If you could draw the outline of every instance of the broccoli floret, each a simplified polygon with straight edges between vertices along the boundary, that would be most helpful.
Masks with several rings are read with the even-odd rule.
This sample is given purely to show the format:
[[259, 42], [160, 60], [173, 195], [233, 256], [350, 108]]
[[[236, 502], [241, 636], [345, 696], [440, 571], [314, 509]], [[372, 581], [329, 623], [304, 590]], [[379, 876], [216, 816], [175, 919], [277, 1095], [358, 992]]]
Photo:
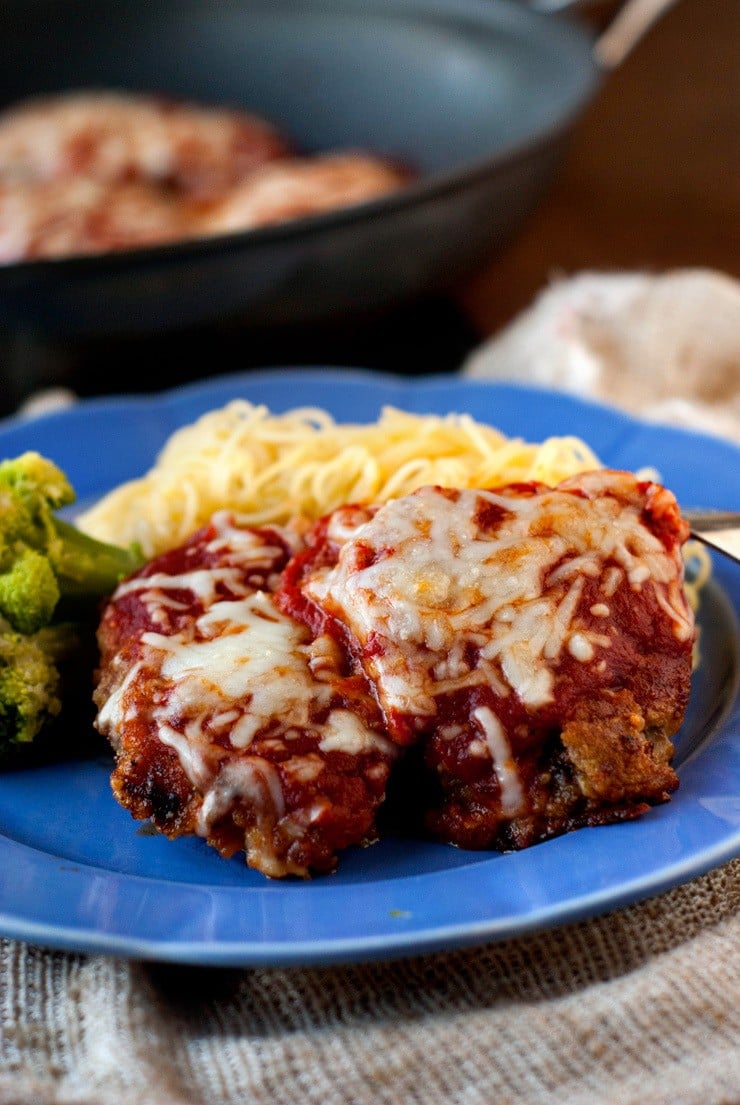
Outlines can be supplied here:
[[71, 669], [78, 680], [88, 647], [94, 640], [94, 626], [99, 599], [113, 591], [119, 582], [143, 564], [143, 558], [138, 548], [123, 549], [96, 541], [55, 515], [57, 510], [74, 502], [75, 494], [63, 471], [37, 453], [30, 452], [0, 463], [0, 753], [11, 745], [32, 741], [47, 721], [59, 715], [65, 690], [61, 669]]
[[[9, 570], [0, 573], [0, 611], [16, 629], [24, 633], [32, 633], [51, 621], [60, 598], [60, 588], [49, 560], [34, 549], [22, 548]], [[28, 596], [34, 596], [30, 603]]]
[[66, 600], [68, 611], [85, 604], [89, 606], [113, 590], [119, 581], [142, 565], [143, 559], [138, 548], [123, 549], [97, 541], [56, 516], [55, 511], [74, 502], [75, 493], [63, 472], [50, 461], [36, 453], [28, 452], [17, 458], [0, 462], [0, 612], [19, 632], [32, 633], [50, 622], [61, 600]]
[[62, 707], [59, 663], [76, 652], [81, 642], [77, 628], [69, 623], [46, 627], [36, 633], [27, 635], [16, 632], [5, 619], [0, 618], [0, 750], [14, 743], [24, 743], [32, 741], [47, 720], [58, 715]]

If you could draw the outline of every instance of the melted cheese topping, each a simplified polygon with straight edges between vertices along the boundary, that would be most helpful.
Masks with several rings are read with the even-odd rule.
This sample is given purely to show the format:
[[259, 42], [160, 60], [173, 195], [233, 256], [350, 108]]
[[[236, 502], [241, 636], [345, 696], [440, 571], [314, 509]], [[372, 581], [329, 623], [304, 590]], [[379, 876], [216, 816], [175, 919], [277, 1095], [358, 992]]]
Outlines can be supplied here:
[[216, 602], [194, 623], [195, 637], [189, 632], [168, 636], [147, 632], [141, 640], [147, 648], [160, 652], [160, 672], [172, 689], [165, 704], [155, 710], [153, 716], [161, 726], [173, 717], [185, 721], [184, 733], [190, 742], [204, 737], [204, 727], [236, 706], [240, 717], [230, 727], [229, 739], [233, 748], [246, 749], [258, 732], [276, 724], [282, 716], [289, 718], [291, 728], [310, 729], [312, 716], [329, 705], [331, 688], [312, 679], [309, 664], [310, 646], [305, 643], [305, 630], [289, 618], [279, 613], [268, 595], [260, 591], [241, 600]]
[[[148, 617], [156, 623], [165, 620], [167, 609], [188, 609], [188, 604], [173, 598], [169, 591], [190, 591], [202, 606], [208, 607], [217, 600], [220, 587], [225, 587], [234, 596], [246, 596], [267, 577], [276, 581], [277, 575], [272, 571], [284, 552], [281, 546], [271, 544], [261, 535], [239, 526], [238, 521], [230, 512], [218, 512], [210, 522], [214, 533], [206, 548], [207, 553], [219, 556], [219, 566], [196, 568], [177, 574], [157, 572], [144, 576], [137, 576], [120, 584], [115, 595], [116, 599], [135, 592], [146, 608]], [[291, 535], [282, 527], [280, 533], [290, 542]]]
[[401, 186], [405, 181], [405, 175], [380, 158], [357, 151], [278, 161], [255, 172], [245, 181], [227, 192], [220, 201], [210, 206], [201, 219], [200, 226], [204, 233], [228, 233], [310, 215], [371, 200]]
[[[171, 574], [159, 572], [122, 583], [114, 597], [136, 593], [156, 626], [174, 604], [188, 610], [188, 604], [172, 598], [171, 592], [190, 593], [202, 609], [182, 629], [169, 633], [149, 631], [141, 634], [139, 659], [101, 709], [96, 723], [102, 732], [118, 733], [136, 705], [136, 686], [142, 669], [155, 672], [158, 678], [150, 714], [160, 741], [174, 750], [187, 777], [203, 798], [196, 828], [202, 836], [240, 800], [248, 802], [259, 824], [272, 825], [285, 814], [280, 771], [301, 781], [319, 775], [325, 765], [319, 755], [288, 757], [280, 770], [266, 758], [249, 752], [257, 737], [281, 750], [298, 737], [310, 736], [322, 753], [339, 752], [354, 755], [377, 750], [390, 756], [393, 745], [346, 708], [332, 708], [333, 680], [337, 678], [339, 657], [333, 641], [323, 636], [312, 642], [307, 628], [277, 609], [269, 592], [252, 589], [248, 580], [253, 569], [267, 576], [284, 552], [262, 536], [241, 529], [226, 515], [216, 520], [215, 535], [205, 550], [218, 553], [219, 565]], [[265, 843], [260, 844], [260, 867], [268, 873], [285, 874]], [[225, 585], [233, 598], [219, 597], [219, 585]], [[321, 816], [318, 808], [305, 818]]]
[[[515, 692], [526, 706], [536, 710], [553, 700], [554, 670], [564, 648], [579, 662], [590, 663], [609, 645], [609, 605], [597, 603], [602, 632], [593, 633], [578, 614], [586, 578], [599, 581], [606, 600], [622, 585], [637, 593], [649, 585], [671, 622], [677, 640], [688, 640], [693, 625], [682, 588], [682, 563], [678, 547], [671, 551], [640, 521], [645, 502], [634, 477], [625, 473], [593, 472], [551, 491], [531, 495], [469, 490], [450, 494], [432, 486], [385, 505], [355, 528], [353, 537], [343, 545], [336, 568], [318, 570], [305, 586], [309, 596], [336, 609], [364, 647], [380, 639], [383, 647], [367, 649], [367, 663], [384, 707], [423, 716], [435, 713], [435, 697], [445, 691], [486, 681], [500, 694]], [[476, 660], [466, 659], [465, 644], [473, 646]], [[498, 519], [486, 530], [485, 517]]]
[[483, 732], [486, 744], [493, 762], [499, 784], [501, 797], [501, 812], [508, 817], [514, 817], [521, 809], [524, 803], [524, 795], [522, 786], [509, 744], [500, 721], [489, 707], [479, 707], [474, 711], [473, 716]]
[[354, 755], [374, 748], [388, 750], [390, 743], [346, 709], [331, 709], [332, 683], [316, 679], [311, 671], [314, 648], [304, 627], [278, 611], [268, 593], [258, 591], [241, 600], [216, 602], [184, 632], [167, 636], [150, 632], [141, 637], [145, 649], [144, 664], [155, 664], [170, 689], [152, 712], [161, 740], [176, 749], [185, 773], [201, 792], [207, 791], [212, 772], [212, 739], [226, 729], [232, 750], [247, 751], [258, 734], [286, 741], [308, 734], [314, 737], [322, 751], [340, 751]]

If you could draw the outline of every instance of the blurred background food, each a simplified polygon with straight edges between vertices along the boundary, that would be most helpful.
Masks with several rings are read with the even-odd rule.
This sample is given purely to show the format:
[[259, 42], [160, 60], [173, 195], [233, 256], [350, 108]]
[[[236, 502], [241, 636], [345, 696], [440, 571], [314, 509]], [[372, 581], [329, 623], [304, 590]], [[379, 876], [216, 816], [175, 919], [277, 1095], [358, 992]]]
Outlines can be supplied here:
[[214, 107], [158, 95], [91, 89], [33, 97], [0, 112], [0, 264], [136, 249], [203, 236], [234, 233], [365, 202], [400, 187], [412, 178], [411, 171], [369, 152], [352, 150], [309, 156], [296, 156], [290, 139], [265, 120], [243, 110]]
[[99, 0], [80, 17], [79, 5], [68, 0], [29, 0], [9, 0], [0, 13], [0, 105], [77, 88], [127, 89], [243, 108], [268, 119], [306, 155], [358, 147], [414, 168], [418, 176], [407, 187], [368, 203], [275, 227], [154, 247], [5, 265], [0, 268], [0, 324], [14, 333], [10, 393], [43, 384], [47, 377], [85, 391], [162, 386], [231, 367], [221, 339], [226, 330], [241, 368], [248, 348], [251, 363], [285, 361], [291, 341], [302, 360], [334, 360], [338, 354], [320, 346], [338, 328], [374, 327], [392, 312], [447, 291], [475, 270], [517, 230], [552, 179], [569, 129], [599, 83], [588, 34], [573, 23], [535, 14], [516, 0], [255, 0], [150, 0]]
[[[511, 319], [555, 275], [593, 268], [645, 268], [698, 265], [738, 272], [739, 98], [737, 0], [680, 0], [618, 69], [602, 81], [590, 59], [591, 39], [619, 5], [609, 0], [581, 0], [577, 16], [532, 15], [523, 0], [340, 0], [330, 5], [314, 0], [99, 2], [84, 13], [70, 0], [8, 0], [0, 13], [0, 107], [29, 96], [82, 87], [130, 88], [241, 106], [271, 118], [308, 154], [355, 145], [420, 169], [419, 181], [395, 195], [288, 227], [229, 234], [221, 242], [163, 246], [109, 256], [6, 265], [0, 273], [0, 351], [6, 411], [37, 388], [62, 383], [83, 394], [155, 388], [244, 367], [293, 363], [355, 364], [407, 373], [450, 371], [483, 339]], [[219, 230], [235, 230], [227, 211]]]

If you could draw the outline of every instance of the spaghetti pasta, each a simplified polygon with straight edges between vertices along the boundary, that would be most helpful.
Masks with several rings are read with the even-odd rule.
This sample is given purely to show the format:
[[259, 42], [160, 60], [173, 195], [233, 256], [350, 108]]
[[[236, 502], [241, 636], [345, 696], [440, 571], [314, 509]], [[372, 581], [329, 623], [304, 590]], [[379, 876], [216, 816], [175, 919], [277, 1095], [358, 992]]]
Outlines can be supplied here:
[[509, 437], [465, 414], [417, 415], [386, 406], [376, 422], [365, 424], [339, 424], [322, 408], [298, 408], [281, 415], [244, 400], [236, 400], [172, 434], [150, 472], [117, 488], [78, 519], [78, 524], [93, 536], [118, 544], [137, 542], [150, 558], [180, 544], [221, 508], [237, 511], [247, 525], [282, 523], [299, 516], [313, 519], [349, 502], [386, 502], [428, 484], [460, 488], [480, 488], [533, 480], [552, 486], [571, 476], [602, 466], [595, 454], [579, 437], [551, 437], [540, 445]]

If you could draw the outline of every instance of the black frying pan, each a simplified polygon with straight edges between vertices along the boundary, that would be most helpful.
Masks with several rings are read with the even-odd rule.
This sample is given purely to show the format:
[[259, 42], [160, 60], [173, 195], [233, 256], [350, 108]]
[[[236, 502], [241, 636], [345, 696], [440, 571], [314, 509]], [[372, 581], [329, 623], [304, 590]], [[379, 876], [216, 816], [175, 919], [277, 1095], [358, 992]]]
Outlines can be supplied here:
[[316, 323], [389, 307], [452, 285], [480, 265], [517, 229], [553, 177], [569, 129], [599, 84], [590, 35], [573, 22], [539, 14], [510, 0], [95, 0], [5, 0], [0, 9], [0, 105], [35, 94], [84, 87], [156, 90], [210, 102], [245, 105], [275, 121], [306, 151], [359, 145], [400, 158], [420, 171], [419, 179], [403, 191], [353, 209], [226, 237], [96, 256], [0, 266], [0, 326], [63, 339], [154, 333], [206, 323], [236, 320], [257, 328]]

